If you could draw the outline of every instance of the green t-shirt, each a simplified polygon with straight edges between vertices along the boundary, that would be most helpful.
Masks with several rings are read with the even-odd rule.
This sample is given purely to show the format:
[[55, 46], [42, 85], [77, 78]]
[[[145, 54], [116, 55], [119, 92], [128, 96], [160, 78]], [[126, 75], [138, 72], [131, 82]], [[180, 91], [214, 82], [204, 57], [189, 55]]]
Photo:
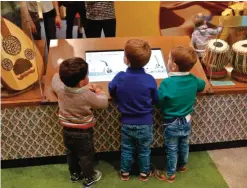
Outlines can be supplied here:
[[193, 110], [193, 106], [195, 102], [196, 94], [196, 93], [204, 90], [205, 86], [205, 81], [196, 77], [192, 74], [186, 74], [188, 75], [172, 76], [163, 80], [160, 85], [158, 92], [159, 96], [159, 103], [158, 105], [161, 110], [164, 119], [169, 119], [179, 117], [184, 117], [191, 113]]

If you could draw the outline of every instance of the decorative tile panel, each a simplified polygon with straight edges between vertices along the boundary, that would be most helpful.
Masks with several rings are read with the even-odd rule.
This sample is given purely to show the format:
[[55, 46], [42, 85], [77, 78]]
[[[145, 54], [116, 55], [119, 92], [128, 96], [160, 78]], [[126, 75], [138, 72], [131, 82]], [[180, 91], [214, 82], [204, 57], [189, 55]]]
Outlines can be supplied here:
[[[1, 134], [2, 154], [1, 159], [5, 160], [27, 158], [64, 155], [65, 149], [63, 145], [62, 128], [58, 123], [56, 113], [58, 109], [58, 105], [47, 105], [43, 106], [22, 107], [10, 108], [1, 109]], [[192, 117], [192, 133], [190, 139], [191, 144], [200, 144], [239, 140], [247, 140], [247, 94], [203, 96], [198, 97]], [[95, 148], [96, 152], [116, 151], [120, 150], [120, 141], [121, 139], [119, 119], [120, 115], [115, 104], [110, 103], [109, 108], [102, 110], [96, 110], [95, 115], [98, 119], [94, 135]], [[163, 138], [162, 134], [163, 130], [161, 113], [155, 108], [154, 141], [152, 147], [163, 147]]]

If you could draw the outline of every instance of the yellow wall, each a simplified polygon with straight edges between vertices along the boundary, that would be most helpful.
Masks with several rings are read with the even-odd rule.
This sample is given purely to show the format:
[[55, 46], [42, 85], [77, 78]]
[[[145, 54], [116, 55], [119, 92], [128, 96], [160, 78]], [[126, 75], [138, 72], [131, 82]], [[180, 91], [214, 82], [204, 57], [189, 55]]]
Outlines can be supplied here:
[[[116, 32], [116, 36], [119, 37], [145, 36], [160, 36], [159, 16], [160, 6], [160, 2], [158, 1], [153, 1], [147, 2], [137, 1], [127, 2], [115, 1], [115, 8], [117, 24]], [[42, 13], [40, 7], [40, 2], [38, 2], [39, 11], [39, 15], [41, 19], [42, 17]], [[65, 10], [64, 6], [63, 9]]]
[[160, 36], [159, 15], [160, 6], [160, 2], [158, 1], [142, 2], [143, 1], [131, 2], [127, 2], [115, 1], [115, 9], [116, 13], [117, 27], [116, 36], [119, 37], [123, 37], [144, 36]]

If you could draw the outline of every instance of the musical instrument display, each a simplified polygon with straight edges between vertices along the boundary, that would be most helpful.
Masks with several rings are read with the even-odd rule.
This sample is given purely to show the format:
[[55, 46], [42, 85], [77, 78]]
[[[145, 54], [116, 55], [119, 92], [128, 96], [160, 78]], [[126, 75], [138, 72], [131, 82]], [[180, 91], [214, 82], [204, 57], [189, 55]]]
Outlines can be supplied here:
[[239, 81], [246, 82], [247, 82], [247, 40], [241, 40], [243, 41], [239, 41], [233, 44], [232, 49], [232, 62], [233, 70], [231, 74], [231, 76], [235, 79]]
[[3, 87], [10, 90], [15, 91], [19, 91], [23, 90], [27, 88], [39, 80], [43, 74], [44, 67], [43, 63], [43, 59], [38, 49], [34, 43], [31, 40], [21, 29], [11, 22], [1, 17], [1, 42], [2, 46], [1, 53], [1, 79]]
[[218, 39], [212, 39], [207, 42], [205, 52], [203, 59], [204, 66], [206, 70], [205, 71], [206, 76], [209, 77], [217, 79], [218, 78], [222, 78], [226, 76], [227, 74], [227, 72], [225, 68], [224, 68], [230, 61], [230, 50], [229, 46], [225, 41]]

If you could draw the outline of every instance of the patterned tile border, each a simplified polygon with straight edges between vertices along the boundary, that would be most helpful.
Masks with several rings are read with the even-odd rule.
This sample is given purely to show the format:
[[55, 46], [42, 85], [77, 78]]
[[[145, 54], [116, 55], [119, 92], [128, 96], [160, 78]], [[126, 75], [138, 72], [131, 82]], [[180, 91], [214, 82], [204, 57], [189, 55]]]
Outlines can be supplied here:
[[[2, 126], [1, 133], [2, 154], [1, 159], [4, 160], [63, 155], [64, 153], [64, 147], [61, 133], [62, 129], [58, 123], [56, 113], [58, 109], [58, 105], [49, 105], [45, 106], [20, 107], [1, 109], [1, 120]], [[192, 134], [190, 140], [190, 144], [198, 144], [240, 140], [247, 140], [247, 94], [204, 96], [198, 97], [193, 114], [192, 129]], [[120, 131], [119, 114], [115, 104], [110, 103], [109, 108], [95, 111], [95, 114], [98, 119], [97, 125], [95, 127], [95, 134], [94, 139], [96, 152], [116, 151], [120, 149]], [[163, 143], [162, 130], [162, 119], [159, 111], [155, 108], [154, 141], [152, 147], [162, 147]]]

